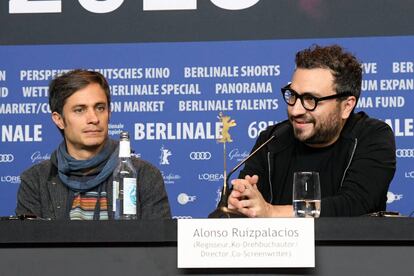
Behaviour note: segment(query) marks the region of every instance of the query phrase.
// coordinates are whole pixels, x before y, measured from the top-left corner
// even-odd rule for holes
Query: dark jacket
[[[42,218],[59,219],[69,219],[69,206],[67,201],[69,197],[69,189],[59,180],[57,167],[53,165],[50,160],[47,160],[35,165],[21,174],[21,183],[18,191],[16,213],[18,215],[28,214],[35,215]],[[171,218],[170,208],[162,176],[158,169],[149,163],[141,159],[133,158],[133,164],[137,171],[138,193],[137,216],[141,219],[152,219]],[[106,190],[108,197],[108,203],[111,207],[112,199],[112,177],[110,177]]]
[[[335,180],[329,185],[334,185],[335,194],[326,196],[322,194],[321,207],[321,216],[357,216],[386,209],[386,197],[389,185],[394,175],[396,167],[395,144],[395,138],[391,129],[385,122],[368,117],[363,111],[352,115],[347,121],[335,146],[335,151],[336,160],[332,160],[334,169],[333,175]],[[260,134],[252,151],[258,147],[271,136],[275,134],[276,138],[272,141],[247,162],[239,177],[244,179],[244,176],[257,174],[259,178],[258,187],[265,199],[270,203],[276,205],[285,205],[292,204],[291,200],[282,200],[282,196],[286,198],[281,191],[285,191],[285,185],[293,185],[284,181],[287,177],[289,160],[294,152],[295,140],[290,122],[286,121],[270,127]]]

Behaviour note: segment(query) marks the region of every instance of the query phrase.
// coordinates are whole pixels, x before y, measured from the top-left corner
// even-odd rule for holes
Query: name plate
[[[228,268],[237,267],[241,268],[258,267],[315,267],[315,251],[314,218],[242,218],[240,219],[184,219],[178,220],[178,235],[177,239],[178,261],[178,268]]]

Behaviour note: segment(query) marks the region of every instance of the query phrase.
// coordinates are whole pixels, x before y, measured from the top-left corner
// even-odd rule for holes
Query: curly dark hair
[[[54,78],[49,85],[49,102],[50,108],[52,113],[57,112],[63,116],[63,108],[65,104],[67,99],[73,94],[78,91],[84,88],[90,84],[98,83],[105,92],[108,103],[110,106],[110,91],[108,83],[104,76],[98,72],[85,70],[81,69],[77,69],[65,73],[61,75]]]
[[[295,59],[296,66],[297,68],[308,69],[321,68],[330,69],[334,77],[334,83],[336,87],[336,93],[340,94],[347,92],[351,92],[353,96],[355,96],[358,101],[361,91],[362,73],[361,64],[354,55],[345,51],[340,45],[333,45],[324,47],[317,45],[313,45],[313,46],[298,52]]]

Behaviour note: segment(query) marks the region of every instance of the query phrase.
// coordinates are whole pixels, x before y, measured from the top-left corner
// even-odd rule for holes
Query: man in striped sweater
[[[18,191],[16,215],[33,215],[37,217],[51,219],[92,220],[104,220],[111,219],[113,215],[108,207],[112,205],[112,173],[117,163],[118,143],[108,137],[108,124],[110,116],[110,95],[109,86],[104,76],[97,72],[82,70],[73,70],[55,78],[49,85],[49,102],[52,114],[52,119],[64,138],[62,142],[52,154],[50,159],[35,165],[21,174],[21,184]],[[144,219],[170,218],[171,214],[162,176],[158,169],[144,160],[133,158],[133,163],[138,173],[137,181],[138,187],[137,217]]]

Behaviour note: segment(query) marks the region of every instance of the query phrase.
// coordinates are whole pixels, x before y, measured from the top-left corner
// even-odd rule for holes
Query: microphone
[[[252,157],[262,148],[275,138],[275,135],[272,135],[271,137],[262,144],[250,154],[237,165],[229,172],[226,179],[226,184],[230,178],[231,175],[239,168],[244,164]]]
[[[230,190],[228,186],[228,182],[232,174],[243,165],[252,157],[277,136],[274,134],[267,139],[267,140],[251,153],[231,170],[227,175],[225,179],[224,184],[222,190],[221,197],[216,209],[211,213],[209,214],[208,218],[229,218],[246,217],[246,216],[234,210],[227,208],[228,204],[228,199],[230,192]],[[285,127],[281,128],[284,129]]]

